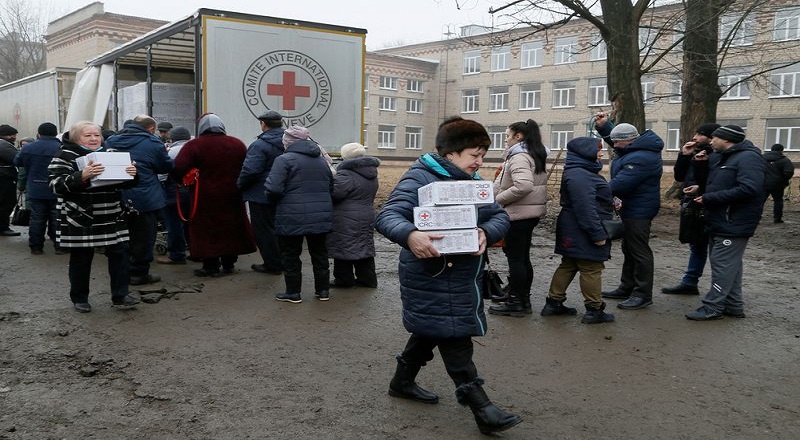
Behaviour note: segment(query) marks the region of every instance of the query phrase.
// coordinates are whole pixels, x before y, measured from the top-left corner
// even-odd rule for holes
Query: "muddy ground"
[[[0,439],[482,439],[468,409],[458,405],[438,355],[422,372],[417,381],[442,396],[439,405],[423,405],[386,396],[395,356],[408,338],[401,325],[396,263],[399,248],[378,236],[379,289],[334,290],[331,302],[315,301],[310,278],[305,282],[303,304],[280,303],[272,295],[283,288],[282,278],[250,271],[255,255],[241,257],[236,275],[213,280],[191,276],[196,264],[153,268],[165,280],[146,289],[166,289],[164,294],[144,294],[148,302],[131,311],[111,310],[104,256],[97,256],[93,273],[92,314],[79,314],[70,307],[66,275],[68,255],[54,255],[49,245],[44,256],[31,256],[24,236],[0,239]],[[653,307],[637,311],[614,310],[616,323],[591,326],[579,324],[580,317],[489,318],[490,334],[476,340],[475,360],[488,393],[498,405],[522,416],[524,422],[501,436],[510,439],[797,439],[800,416],[800,322],[798,262],[800,255],[800,201],[796,197],[787,205],[786,224],[774,225],[768,215],[746,251],[744,284],[747,319],[689,322],[682,316],[699,305],[699,297],[655,295]],[[686,262],[686,247],[676,242],[676,204],[669,201],[654,222],[652,244],[656,254],[656,287],[677,282]],[[532,299],[538,311],[558,260],[552,255],[553,216],[537,228],[532,252],[536,273]],[[603,279],[606,288],[614,288],[623,259],[617,243]],[[502,251],[493,248],[493,260],[505,274]],[[567,304],[581,306],[576,281]]]

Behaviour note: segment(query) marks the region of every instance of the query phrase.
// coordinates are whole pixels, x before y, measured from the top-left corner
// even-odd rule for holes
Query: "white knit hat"
[[[358,143],[349,143],[342,146],[340,150],[340,154],[343,159],[350,159],[364,156],[366,153],[366,147]]]

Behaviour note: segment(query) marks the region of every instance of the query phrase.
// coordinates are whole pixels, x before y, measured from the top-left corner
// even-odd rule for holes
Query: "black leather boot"
[[[530,296],[528,295],[521,296],[513,293],[511,293],[508,299],[505,303],[497,305],[493,305],[489,307],[489,313],[496,315],[518,317],[524,317],[524,316],[532,313],[530,303]]]
[[[546,298],[546,303],[540,313],[541,316],[567,315],[571,315],[573,316],[577,314],[577,309],[565,306],[563,305],[564,301],[558,301],[549,297]]]
[[[606,304],[604,301],[599,308],[592,308],[588,306],[586,308],[586,312],[582,318],[581,322],[585,324],[596,324],[603,323],[612,322],[616,319],[613,314],[605,313],[604,311]]]
[[[489,434],[506,430],[520,423],[522,420],[519,416],[507,413],[495,406],[489,399],[482,387],[484,381],[477,377],[475,380],[459,385],[456,390],[457,401],[462,405],[468,405],[472,411],[480,432],[484,434]]]
[[[401,356],[397,356],[397,368],[395,374],[390,383],[388,393],[390,396],[408,399],[428,404],[437,404],[439,399],[437,395],[420,387],[415,382],[415,378],[422,366],[408,364]]]

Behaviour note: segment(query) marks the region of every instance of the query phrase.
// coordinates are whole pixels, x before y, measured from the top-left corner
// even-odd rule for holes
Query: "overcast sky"
[[[348,26],[367,29],[367,49],[374,50],[391,46],[441,40],[448,29],[457,33],[460,26],[469,24],[492,25],[489,6],[497,7],[507,2],[500,0],[406,0],[400,1],[378,0],[173,0],[103,0],[106,12],[160,19],[171,21],[183,18],[200,8],[216,9]],[[56,4],[59,9],[64,8],[67,12],[71,12],[93,2],[89,0],[67,0]]]

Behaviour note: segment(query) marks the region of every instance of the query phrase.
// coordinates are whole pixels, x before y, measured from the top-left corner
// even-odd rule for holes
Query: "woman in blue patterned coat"
[[[507,429],[522,421],[519,417],[500,410],[487,397],[472,359],[473,347],[472,337],[486,334],[486,321],[480,288],[485,260],[483,256],[487,243],[498,242],[509,229],[509,215],[496,203],[480,206],[478,210],[479,251],[470,255],[441,255],[432,243],[442,236],[416,230],[413,220],[413,208],[418,206],[418,189],[432,182],[481,179],[477,173],[491,141],[484,127],[477,122],[456,117],[447,120],[440,125],[436,139],[436,152],[421,156],[401,178],[377,217],[376,229],[390,240],[402,246],[399,260],[399,274],[404,326],[411,334],[403,353],[397,356],[397,370],[389,386],[389,395],[433,404],[438,402],[438,396],[418,386],[414,380],[421,367],[433,358],[433,349],[438,347],[448,374],[454,382],[459,403],[470,406],[480,431],[487,434]]]
[[[50,187],[58,197],[59,215],[57,237],[57,246],[70,252],[69,268],[70,296],[76,310],[83,313],[91,312],[91,306],[88,301],[90,284],[91,267],[96,247],[103,247],[107,258],[113,306],[127,308],[137,304],[138,300],[129,295],[128,247],[129,237],[127,223],[122,211],[120,189],[135,187],[138,178],[134,163],[127,167],[126,172],[135,178],[122,184],[94,187],[90,186],[92,178],[101,174],[105,169],[101,163],[90,163],[80,170],[75,160],[94,151],[102,151],[102,137],[99,125],[89,122],[78,122],[69,130],[69,140],[65,139],[61,150],[53,159],[48,167]]]

